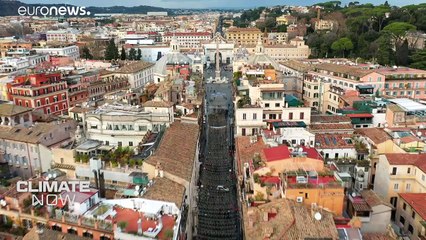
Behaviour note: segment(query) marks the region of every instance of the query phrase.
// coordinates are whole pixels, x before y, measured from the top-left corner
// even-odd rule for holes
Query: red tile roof
[[[263,149],[266,159],[266,161],[270,162],[280,160],[282,160],[290,157],[290,152],[287,146],[283,145],[281,145],[281,146]]]
[[[355,134],[357,134],[362,135],[370,139],[376,145],[387,141],[388,140],[392,139],[391,136],[382,129],[378,128],[365,128],[361,129],[357,129],[355,130]]]
[[[263,177],[260,177],[261,182],[266,183],[268,183],[280,185],[281,181],[281,179],[277,176],[269,176],[271,177],[265,176],[261,176]]]
[[[263,149],[267,147],[264,143],[262,138],[260,136],[255,143],[250,141],[251,136],[241,136],[236,138],[236,146],[237,150],[236,152],[236,156],[238,160],[239,168],[239,174],[242,174],[242,171],[244,163],[248,163],[252,166],[250,167],[253,168],[253,164],[252,163],[253,157],[258,153],[262,161],[266,158],[265,157]]]
[[[408,204],[425,220],[426,218],[426,193],[399,193],[400,197]]]
[[[400,153],[394,153],[390,154],[385,154],[386,158],[390,165],[412,165],[417,167],[420,169],[424,172],[426,172],[426,153],[420,154]]]
[[[372,114],[366,113],[360,113],[356,114],[347,114],[348,117],[353,118],[372,118],[373,116]]]
[[[307,153],[307,157],[310,158],[314,159],[323,160],[323,158],[318,152],[315,148],[314,148],[303,146],[303,151]]]
[[[208,32],[180,32],[172,33],[168,32],[170,33],[165,33],[164,36],[211,36],[212,34]]]

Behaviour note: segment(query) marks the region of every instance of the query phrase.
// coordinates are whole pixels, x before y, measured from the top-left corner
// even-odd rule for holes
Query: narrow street
[[[242,239],[240,216],[238,201],[236,171],[234,161],[234,146],[233,119],[234,117],[232,97],[232,78],[228,78],[228,83],[206,83],[205,86],[206,93],[205,98],[205,110],[203,128],[204,145],[200,151],[200,159],[201,163],[200,170],[198,207],[197,230],[196,239]],[[221,76],[233,74],[222,70]],[[210,77],[207,72],[206,77]]]

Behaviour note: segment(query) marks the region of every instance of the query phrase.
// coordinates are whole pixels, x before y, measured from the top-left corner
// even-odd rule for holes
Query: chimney
[[[138,228],[138,232],[137,230],[138,235],[142,235],[142,220],[140,217],[138,221],[137,220]]]

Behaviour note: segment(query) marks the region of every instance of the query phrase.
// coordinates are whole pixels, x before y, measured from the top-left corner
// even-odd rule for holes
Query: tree
[[[352,50],[353,48],[353,44],[351,40],[349,38],[345,37],[344,38],[340,38],[340,39],[332,43],[331,48],[332,49],[335,51],[342,52],[343,57],[345,57],[345,51]]]
[[[377,62],[382,65],[393,65],[394,63],[394,59],[393,57],[394,53],[392,47],[390,34],[388,33],[384,33],[378,40]]]
[[[405,39],[401,46],[399,46],[396,50],[396,63],[397,65],[406,66],[408,65],[409,55],[408,41],[409,40]]]
[[[410,67],[420,69],[426,70],[426,49],[422,49],[415,52],[414,53],[411,57],[411,59],[410,59],[412,63],[410,66]]]
[[[394,22],[384,27],[383,30],[388,32],[393,39],[395,44],[395,49],[399,47],[402,44],[403,40],[406,36],[407,32],[416,30],[416,26],[413,25],[405,22]]]
[[[132,47],[129,51],[129,54],[128,59],[131,60],[136,60],[136,56],[137,58],[136,54],[136,50],[133,48]]]
[[[122,231],[124,231],[128,224],[128,223],[124,221],[121,221],[117,224],[118,226],[121,230]]]
[[[265,199],[265,195],[261,192],[257,192],[254,198],[256,202],[257,201],[264,201]]]
[[[282,25],[278,25],[277,28],[277,32],[287,32],[287,25],[283,24]]]
[[[140,50],[138,47],[136,60],[141,60],[142,58],[141,48]]]
[[[113,38],[111,38],[106,49],[105,54],[105,59],[108,60],[115,60],[119,58],[118,48],[117,47],[115,43]]]
[[[93,56],[90,52],[89,48],[86,46],[84,46],[82,50],[82,58],[87,59],[93,59]]]
[[[238,100],[237,105],[238,108],[242,108],[243,106],[248,105],[252,102],[251,101],[250,97],[246,95],[247,96],[245,96]]]
[[[121,55],[120,59],[122,60],[126,60],[126,52],[124,47],[123,45],[121,51]]]

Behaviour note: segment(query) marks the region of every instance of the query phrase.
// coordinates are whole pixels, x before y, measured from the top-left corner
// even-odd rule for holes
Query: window
[[[109,146],[109,141],[105,141],[105,145],[108,146]]]
[[[131,140],[129,143],[129,146],[133,146],[133,142]]]
[[[397,171],[397,167],[393,167],[391,175],[396,175]]]
[[[243,120],[246,120],[246,113],[243,113]]]
[[[116,180],[112,180],[113,185],[114,184],[117,184],[117,181]]]
[[[65,163],[64,162],[64,158],[60,158],[61,164]]]
[[[396,183],[394,185],[394,190],[398,190],[399,189],[399,185],[400,184]]]
[[[410,174],[411,168],[408,168],[407,170],[407,174]]]
[[[414,210],[412,212],[412,218],[415,219],[416,214]]]
[[[122,147],[122,142],[120,140],[118,143],[119,148],[120,147]]]
[[[424,174],[422,176],[422,181],[425,181],[425,177],[426,178]]]
[[[293,118],[293,113],[291,111],[289,114],[289,120],[292,120]]]
[[[406,185],[406,190],[408,193],[411,189],[411,185],[412,184],[408,183]]]
[[[265,107],[267,108],[271,106],[270,105],[269,103],[265,103]]]
[[[400,223],[403,225],[405,225],[405,218],[402,216],[400,216]]]
[[[139,126],[139,131],[147,131],[147,126]]]
[[[408,230],[411,234],[412,235],[414,231],[413,226],[410,224],[409,223]]]
[[[406,205],[407,207],[406,203],[403,203],[403,210],[406,210]]]
[[[304,112],[301,112],[300,114],[300,118],[301,120],[304,119]]]
[[[255,113],[253,113],[253,120],[257,120],[257,114]]]
[[[280,107],[280,103],[275,103],[275,107]]]
[[[96,125],[91,125],[91,127],[90,125],[91,129],[98,129],[98,126]]]

